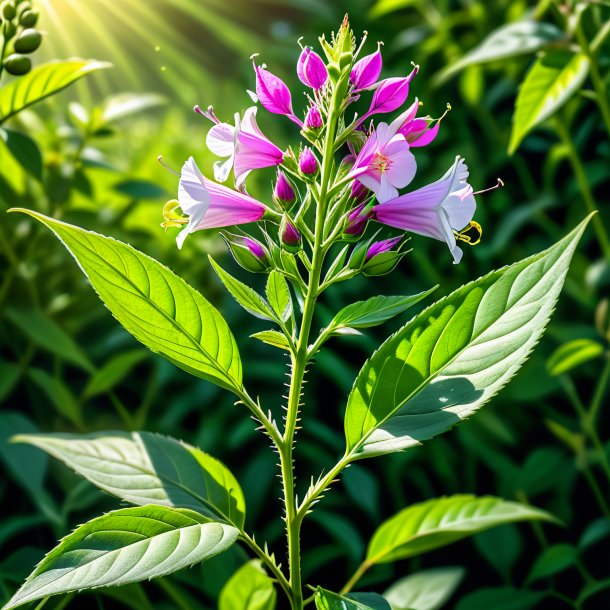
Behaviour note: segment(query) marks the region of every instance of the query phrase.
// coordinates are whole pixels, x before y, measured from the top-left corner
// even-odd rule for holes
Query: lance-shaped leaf
[[[535,62],[528,72],[523,83],[520,87],[513,118],[513,125],[508,152],[514,153],[525,136],[535,127],[554,114],[573,95],[580,89],[588,74],[590,62],[587,56],[583,53],[575,53],[565,50],[549,52]]]
[[[26,603],[52,595],[108,586],[122,585],[162,576],[203,561],[229,548],[238,537],[238,530],[232,526],[208,521],[194,511],[150,505],[113,511],[84,524],[63,539],[58,546],[45,557],[3,610],[9,610]]]
[[[245,500],[238,482],[224,464],[200,450],[177,440],[148,432],[135,432],[131,433],[110,431],[83,435],[69,434],[39,434],[19,435],[13,440],[31,444],[47,452],[103,490],[133,504],[140,505],[152,504],[193,509],[216,521],[223,520],[242,529],[245,516]]]
[[[542,335],[559,295],[576,245],[589,219],[586,219],[564,239],[545,251],[487,275],[459,289],[419,314],[385,342],[364,365],[357,378],[348,399],[345,421],[347,447],[352,459],[402,450],[438,435],[474,413],[503,387],[523,364]]]
[[[345,596],[318,587],[315,594],[315,602],[317,610],[391,610],[389,603],[380,595],[373,593],[362,593],[352,594]]]
[[[432,293],[439,286],[436,286],[429,290],[415,295],[405,296],[387,296],[383,295],[372,297],[364,301],[359,301],[346,306],[337,313],[325,331],[330,333],[342,328],[367,328],[379,325],[402,313]]]
[[[28,214],[52,230],[74,257],[100,297],[116,318],[132,335],[147,347],[193,375],[207,379],[230,390],[239,391],[242,384],[242,366],[235,340],[225,320],[214,307],[195,290],[166,267],[127,244],[56,220],[28,210],[14,210]]]
[[[110,67],[112,64],[91,60],[77,60],[57,61],[49,62],[34,69],[28,74],[17,79],[0,90],[0,123],[29,106],[63,89],[84,76],[98,70]]]
[[[507,501],[494,497],[478,497],[470,495],[454,495],[415,504],[401,511],[381,524],[374,534],[367,549],[366,562],[369,566],[409,558],[452,543],[490,528],[507,523],[534,520],[553,520],[552,516],[545,512],[526,505]]]
[[[259,560],[252,560],[237,570],[226,583],[220,593],[218,604],[218,610],[274,610],[277,596],[273,579],[266,574]]]
[[[291,317],[293,309],[292,305],[292,301],[288,284],[285,278],[280,272],[274,270],[270,272],[266,286],[266,292],[268,301],[278,318],[285,322]]]

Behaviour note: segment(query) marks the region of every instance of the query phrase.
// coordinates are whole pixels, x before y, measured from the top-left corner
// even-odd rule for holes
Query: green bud
[[[17,76],[21,76],[27,74],[31,69],[32,65],[30,59],[21,55],[17,54],[12,54],[4,60],[4,66],[7,72],[12,75]]]
[[[327,66],[327,68],[331,81],[336,83],[340,77],[341,75],[341,70],[340,70],[338,65],[334,63],[332,63]]]
[[[16,8],[14,2],[11,0],[6,0],[2,6],[2,13],[3,17],[7,20],[11,20],[15,18],[16,14]]]
[[[16,34],[17,28],[15,24],[11,20],[6,20],[2,25],[2,34],[6,41],[10,39]]]
[[[14,42],[14,48],[16,52],[23,53],[32,53],[38,49],[42,41],[42,35],[39,31],[29,28],[22,31]]]
[[[34,27],[38,20],[39,14],[37,11],[33,11],[28,9],[23,12],[20,16],[19,21],[20,25],[27,27]]]
[[[407,252],[387,251],[375,255],[362,267],[362,271],[365,276],[379,276],[387,274],[394,270],[398,263]]]
[[[376,234],[366,240],[359,242],[355,247],[352,253],[348,262],[348,267],[353,270],[357,271],[361,270],[366,260],[366,256],[369,248],[373,242],[377,234]]]
[[[339,62],[339,66],[342,70],[343,69],[351,65],[353,61],[353,55],[350,50],[350,52],[345,52],[340,55]]]
[[[269,253],[266,247],[258,241],[250,237],[232,234],[227,232],[221,234],[230,250],[236,262],[247,271],[257,273],[266,272],[270,269]]]

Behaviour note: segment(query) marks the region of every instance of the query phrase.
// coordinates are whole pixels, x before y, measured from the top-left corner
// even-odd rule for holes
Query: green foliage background
[[[435,143],[419,152],[416,188],[439,177],[459,153],[467,159],[474,188],[490,186],[500,175],[507,187],[480,197],[477,218],[485,230],[482,244],[466,251],[463,262],[455,267],[442,244],[413,236],[413,249],[391,278],[358,279],[334,288],[324,323],[348,302],[377,294],[418,293],[438,283],[443,294],[496,268],[550,246],[586,215],[588,197],[596,202],[601,226],[610,227],[610,142],[587,79],[552,119],[530,133],[511,157],[507,152],[517,89],[535,58],[534,52],[442,74],[498,27],[531,15],[564,28],[561,5],[552,2],[425,0],[148,1],[47,0],[40,4],[45,41],[35,61],[77,56],[112,62],[114,67],[90,75],[73,88],[16,116],[5,126],[31,136],[42,152],[42,169],[24,166],[0,142],[0,211],[20,205],[123,240],[170,266],[219,306],[241,339],[241,351],[252,392],[274,399],[288,364],[282,355],[246,337],[264,327],[241,310],[223,290],[207,260],[207,252],[231,266],[221,239],[213,232],[190,237],[181,253],[160,226],[162,204],[176,192],[176,179],[156,163],[158,153],[177,169],[190,153],[206,168],[214,161],[203,145],[207,126],[190,108],[213,104],[223,120],[247,106],[254,78],[248,57],[255,52],[296,91],[297,38],[315,45],[317,34],[335,29],[347,11],[355,31],[368,30],[371,52],[377,40],[384,40],[384,75],[408,72],[412,60],[422,68],[411,89],[433,117],[452,105]],[[456,493],[492,494],[535,505],[556,515],[566,526],[504,526],[425,557],[375,567],[363,579],[363,587],[382,591],[393,581],[421,568],[452,565],[465,567],[465,578],[446,608],[570,608],[563,597],[580,600],[579,608],[606,608],[609,602],[609,489],[599,455],[588,439],[586,418],[579,415],[580,403],[600,405],[596,427],[607,440],[608,314],[602,309],[610,283],[610,268],[591,229],[579,249],[550,328],[524,370],[493,403],[457,430],[406,452],[351,466],[305,527],[304,577],[337,591],[360,562],[375,525],[408,504],[434,496]],[[12,434],[45,431],[149,430],[182,438],[226,462],[244,487],[250,524],[283,557],[283,535],[274,456],[253,429],[252,421],[219,388],[191,377],[142,349],[109,315],[54,237],[27,219],[0,214],[0,604],[6,600],[46,551],[75,525],[120,505],[33,447],[6,443]],[[305,490],[308,474],[331,466],[343,449],[343,404],[358,370],[379,342],[401,322],[329,344],[307,386],[307,423],[300,433],[298,485]],[[195,569],[158,581],[48,602],[47,608],[211,608],[222,585],[245,560],[244,552],[236,548]],[[589,41],[608,23],[610,8],[602,1],[586,11],[583,26]],[[260,112],[262,126],[279,144],[289,143],[291,124]],[[268,198],[273,173],[260,172],[252,194]],[[601,75],[610,75],[610,45],[605,43],[598,55]],[[306,101],[295,95],[299,110]]]

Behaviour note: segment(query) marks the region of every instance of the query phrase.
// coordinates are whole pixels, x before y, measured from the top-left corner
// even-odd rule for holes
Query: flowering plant
[[[328,340],[382,324],[428,297],[434,288],[417,295],[377,296],[345,306],[323,327],[316,317],[316,304],[333,285],[361,274],[370,277],[391,272],[407,254],[408,232],[445,242],[456,264],[464,257],[458,243],[476,244],[482,236],[467,166],[460,156],[437,182],[404,192],[416,176],[416,148],[430,144],[438,134],[440,120],[419,116],[417,99],[393,120],[377,120],[404,107],[418,66],[409,75],[381,79],[382,57],[380,50],[363,57],[346,18],[332,40],[320,39],[323,57],[310,47],[302,49],[296,73],[309,92],[303,121],[296,115],[288,86],[264,66],[254,63],[257,102],[268,112],[289,118],[302,139],[298,149],[277,147],[258,126],[256,104],[227,124],[211,109],[195,109],[213,123],[205,142],[220,159],[214,166],[214,180],[207,178],[190,156],[179,174],[178,197],[164,207],[164,227],[179,227],[178,247],[197,230],[257,224],[259,233],[223,233],[236,262],[248,271],[267,274],[265,297],[210,259],[221,281],[244,310],[274,326],[252,337],[288,354],[292,365],[283,426],[278,412],[249,394],[236,339],[221,314],[197,291],[163,265],[123,243],[33,212],[25,211],[51,229],[66,246],[114,316],[137,340],[186,371],[228,390],[248,410],[279,455],[287,545],[286,557],[278,558],[247,528],[245,500],[239,484],[226,466],[198,448],[152,433],[32,434],[17,438],[51,453],[100,488],[135,506],[107,513],[77,528],[46,556],[4,609],[57,594],[159,577],[203,561],[241,542],[255,555],[230,580],[221,593],[221,608],[274,608],[279,591],[294,610],[314,602],[318,609],[368,610],[407,607],[408,587],[400,581],[384,594],[352,592],[365,572],[376,565],[419,555],[497,525],[524,520],[552,520],[549,514],[532,507],[487,496],[454,495],[409,506],[378,526],[360,566],[339,593],[302,580],[301,531],[307,517],[346,468],[356,461],[409,449],[444,432],[475,413],[514,376],[541,337],[559,295],[573,253],[586,221],[550,249],[473,281],[420,312],[386,340],[364,364],[347,399],[345,411],[345,452],[327,471],[311,477],[311,483],[297,493],[293,453],[300,421],[307,426],[303,390],[306,374]],[[251,171],[276,167],[274,194],[266,204],[246,193]],[[369,235],[372,224],[401,231],[390,236]],[[369,107],[361,116],[352,112],[352,104],[370,96]],[[225,185],[233,172],[235,188]]]

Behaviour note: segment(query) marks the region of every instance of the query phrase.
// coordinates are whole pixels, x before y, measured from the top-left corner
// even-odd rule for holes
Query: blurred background
[[[410,89],[434,118],[452,106],[433,145],[417,150],[417,187],[439,178],[459,154],[466,158],[475,190],[493,185],[500,176],[507,186],[480,198],[476,218],[483,227],[483,240],[455,267],[444,244],[413,236],[411,251],[391,276],[355,280],[335,287],[321,303],[320,326],[345,304],[377,294],[412,294],[439,284],[438,297],[487,272],[550,246],[595,207],[599,218],[583,240],[547,334],[520,375],[472,420],[419,448],[353,465],[304,525],[304,581],[338,590],[362,559],[368,539],[380,521],[412,502],[452,493],[492,494],[538,506],[556,515],[565,525],[504,526],[420,558],[374,568],[361,582],[362,589],[382,591],[396,579],[427,567],[463,566],[442,607],[466,610],[549,608],[610,608],[610,487],[607,396],[609,319],[610,144],[608,102],[610,3],[510,0],[231,0],[37,0],[43,44],[32,58],[35,67],[49,60],[81,57],[113,64],[1,124],[10,135],[0,138],[0,212],[15,206],[31,208],[126,241],[171,267],[217,305],[238,334],[248,388],[280,414],[280,389],[288,363],[279,351],[247,338],[265,327],[242,311],[223,290],[206,259],[210,252],[242,279],[217,233],[197,233],[177,252],[174,233],[161,229],[163,203],[176,195],[177,179],[157,163],[159,153],[177,170],[191,153],[209,176],[214,158],[203,147],[208,125],[191,107],[213,104],[223,121],[245,108],[255,81],[249,57],[254,53],[291,86],[298,113],[306,107],[294,69],[302,43],[316,46],[317,36],[337,28],[347,11],[356,34],[368,30],[368,53],[384,40],[384,76],[407,74],[413,61],[422,68]],[[223,460],[237,476],[246,494],[249,527],[284,559],[279,480],[274,475],[276,456],[228,394],[181,371],[140,347],[110,316],[56,238],[19,216],[0,215],[0,605],[10,596],[40,558],[75,525],[120,505],[35,448],[5,442],[15,433],[35,431],[151,430],[181,438]],[[375,347],[406,318],[357,336],[335,339],[319,357],[309,380],[296,458],[300,488],[343,453],[343,410],[354,376]],[[51,600],[45,608],[214,608],[217,592],[247,555],[235,548],[200,567],[154,582]],[[512,155],[507,154],[518,88],[541,50],[572,52],[577,44],[595,59],[553,116],[531,131]],[[298,136],[291,122],[259,111],[261,129],[284,147]],[[261,171],[249,183],[253,196],[270,197],[273,172]],[[542,27],[516,29],[519,36],[488,43],[495,30],[527,21]]]

